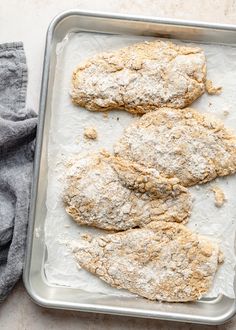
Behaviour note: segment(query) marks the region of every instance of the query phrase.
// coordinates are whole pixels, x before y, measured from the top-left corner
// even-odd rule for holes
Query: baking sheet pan
[[[52,92],[55,81],[56,52],[58,52],[58,45],[69,32],[85,31],[116,34],[137,35],[148,35],[162,37],[168,37],[176,39],[189,39],[193,41],[227,43],[234,47],[232,35],[236,35],[234,27],[224,26],[207,26],[197,23],[157,20],[150,18],[120,16],[86,13],[73,11],[63,14],[55,19],[48,31],[41,99],[41,114],[37,145],[37,149],[35,165],[35,181],[33,193],[33,201],[31,211],[31,218],[32,222],[29,228],[28,250],[24,278],[26,286],[29,292],[37,302],[48,307],[68,308],[72,309],[103,312],[144,317],[163,318],[202,323],[221,323],[234,313],[235,307],[235,300],[222,296],[193,304],[163,304],[155,302],[150,302],[144,299],[133,297],[117,297],[96,293],[89,293],[80,289],[58,286],[49,282],[45,276],[43,265],[48,256],[45,247],[45,239],[43,230],[46,213],[46,202],[48,165],[48,139],[52,116]]]

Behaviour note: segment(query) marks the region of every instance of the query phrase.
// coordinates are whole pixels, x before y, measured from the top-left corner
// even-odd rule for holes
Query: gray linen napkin
[[[34,142],[36,131],[37,120],[36,115],[32,110],[25,110],[25,104],[27,81],[27,69],[24,51],[22,43],[9,43],[0,45],[0,302],[4,299],[21,275],[23,266],[28,215],[29,203],[34,151]]]

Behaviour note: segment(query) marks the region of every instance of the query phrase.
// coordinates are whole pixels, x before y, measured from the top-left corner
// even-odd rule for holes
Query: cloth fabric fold
[[[27,226],[29,209],[30,194],[32,175],[35,139],[37,124],[37,115],[31,110],[25,109],[27,81],[27,70],[25,54],[22,43],[7,43],[0,46],[0,303],[4,299],[20,277],[22,272],[24,259]]]

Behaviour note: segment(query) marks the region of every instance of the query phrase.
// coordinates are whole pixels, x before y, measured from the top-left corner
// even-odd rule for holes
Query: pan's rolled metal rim
[[[27,291],[35,303],[48,308],[64,309],[100,313],[166,320],[215,325],[227,322],[236,312],[236,300],[221,296],[213,300],[184,304],[177,303],[171,304],[150,302],[141,298],[126,298],[96,294],[81,293],[80,290],[49,285],[42,267],[47,251],[44,243],[43,232],[46,211],[45,200],[47,181],[47,138],[49,129],[48,123],[50,119],[50,101],[53,84],[53,78],[56,60],[55,51],[57,42],[61,41],[67,33],[77,30],[106,33],[151,35],[205,42],[227,43],[236,46],[236,25],[215,24],[202,22],[129,15],[123,15],[112,13],[94,12],[75,10],[70,10],[57,15],[50,24],[47,32],[41,88],[39,111],[39,121],[37,133],[32,192],[28,230],[27,245],[23,279]],[[42,230],[38,238],[35,234],[35,228]]]
[[[157,312],[150,310],[145,310],[130,308],[103,306],[92,304],[85,304],[77,303],[76,305],[69,302],[64,302],[53,300],[46,299],[30,285],[30,281],[27,278],[24,272],[24,284],[28,294],[34,302],[40,306],[47,308],[67,310],[72,310],[84,312],[100,313],[104,314],[108,314],[120,316],[124,316],[146,318],[163,320],[170,321],[191,323],[213,325],[218,325],[223,324],[230,320],[235,314],[235,310],[233,309],[228,310],[223,314],[219,315],[218,317],[214,317],[202,316],[200,317],[193,314],[191,315],[181,315],[178,313],[170,312],[172,313],[161,312]]]

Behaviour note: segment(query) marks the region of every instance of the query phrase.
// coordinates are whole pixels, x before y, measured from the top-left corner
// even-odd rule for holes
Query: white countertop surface
[[[53,17],[64,10],[77,9],[146,15],[159,17],[206,21],[220,23],[236,24],[236,0],[115,0],[0,0],[0,43],[15,41],[23,41],[25,48],[29,70],[29,80],[27,102],[28,106],[38,110],[45,37],[48,26]],[[89,330],[121,330],[125,329],[132,330],[150,330],[159,329],[167,330],[178,329],[184,330],[209,329],[236,330],[236,317],[225,325],[215,327],[142,319],[66,311],[59,311],[42,308],[32,303],[20,281],[16,286],[10,296],[0,307],[0,330],[28,330],[61,329],[70,330],[74,329]]]

